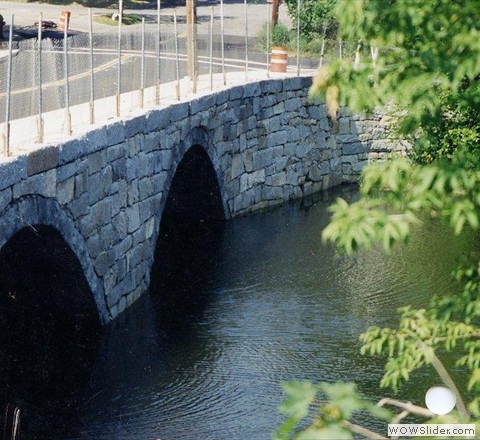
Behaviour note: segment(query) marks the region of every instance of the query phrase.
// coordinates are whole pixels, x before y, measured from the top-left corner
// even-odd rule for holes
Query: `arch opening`
[[[209,277],[213,270],[219,253],[225,219],[220,188],[214,168],[208,155],[202,146],[196,144],[187,151],[178,166],[170,187],[160,223],[160,229],[155,252],[155,261],[152,271],[150,290],[161,312],[163,324],[168,323],[176,325],[182,316],[189,316],[194,309],[202,308],[206,300],[205,295],[199,295],[199,291],[204,291],[209,282]]]
[[[49,432],[62,431],[62,427],[57,425],[68,408],[74,408],[75,395],[88,383],[98,350],[102,328],[95,301],[78,259],[57,230],[50,226],[38,225],[19,230],[0,250],[0,397],[2,406],[21,407],[22,417],[21,431],[25,435],[40,436]],[[0,418],[6,413],[0,410]]]

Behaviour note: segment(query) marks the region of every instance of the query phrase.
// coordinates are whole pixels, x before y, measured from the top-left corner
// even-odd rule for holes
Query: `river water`
[[[175,250],[156,266],[151,291],[105,329],[84,337],[82,350],[62,340],[62,350],[55,351],[62,359],[52,372],[46,364],[41,369],[58,387],[46,393],[40,378],[29,375],[30,385],[22,384],[22,398],[15,394],[14,379],[3,384],[3,395],[12,399],[11,404],[22,408],[24,419],[21,425],[23,438],[128,439],[268,439],[282,418],[277,409],[282,400],[281,382],[286,380],[352,381],[372,400],[389,393],[378,389],[384,360],[359,355],[358,335],[370,325],[396,325],[398,307],[405,304],[426,305],[431,295],[455,288],[448,275],[461,255],[479,245],[466,236],[453,238],[443,224],[428,222],[414,230],[410,244],[387,256],[380,250],[360,254],[354,258],[337,255],[333,246],[321,244],[321,233],[329,219],[328,206],[339,192],[319,195],[314,199],[305,200],[227,222],[221,231],[209,231],[200,239],[176,240]],[[399,396],[421,404],[427,388],[439,382],[434,374],[427,370],[416,374]],[[372,425],[386,435],[386,426]],[[18,356],[20,341],[12,356]],[[351,189],[346,196],[356,196]]]

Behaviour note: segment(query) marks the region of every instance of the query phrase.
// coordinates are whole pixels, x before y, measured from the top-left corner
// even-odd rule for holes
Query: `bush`
[[[282,23],[278,23],[273,30],[273,32],[271,28],[270,48],[273,46],[288,46],[292,39],[292,32],[288,29],[286,25]],[[267,51],[267,23],[264,23],[261,30],[257,36],[257,45],[259,50],[263,51]]]
[[[329,29],[327,38],[335,38],[338,28],[335,18],[334,10],[338,0],[302,0],[300,6],[300,29],[302,37],[308,40],[323,35],[323,29],[325,25]],[[296,29],[298,20],[298,5],[297,0],[286,0],[287,8],[295,29]]]

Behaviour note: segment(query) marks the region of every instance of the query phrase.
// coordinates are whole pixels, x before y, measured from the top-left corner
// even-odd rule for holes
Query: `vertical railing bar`
[[[221,48],[222,68],[223,84],[225,87],[226,83],[226,79],[225,58],[225,50],[224,29],[224,0],[220,0],[220,7],[221,19],[220,23],[221,27]]]
[[[247,0],[244,0],[244,4],[245,12],[244,16],[245,26],[245,80],[248,81],[249,60],[248,53],[248,4]]]
[[[65,83],[65,92],[66,114],[66,131],[69,136],[72,134],[72,125],[70,109],[70,99],[69,80],[69,76],[68,53],[68,30],[66,24],[64,27],[64,61]]]
[[[325,40],[326,38],[326,26],[327,25],[323,24],[323,36],[320,55],[319,67],[322,67],[324,59]]]
[[[91,125],[95,122],[94,113],[94,99],[95,101],[94,92],[94,62],[93,39],[93,23],[92,10],[93,9],[89,8],[89,35],[90,57],[90,89],[89,120]]]
[[[142,17],[142,27],[141,50],[141,74],[140,97],[140,108],[144,108],[144,100],[145,78],[145,19],[146,18]]]
[[[210,36],[209,57],[209,68],[210,86],[210,90],[213,90],[213,32],[214,12],[214,8],[212,5],[211,9],[210,26]]]
[[[267,0],[267,11],[266,32],[266,36],[267,40],[266,44],[267,60],[267,67],[266,69],[267,73],[267,77],[271,76],[270,75],[270,45],[271,29],[270,31],[271,26],[270,19],[271,21],[270,13],[271,15],[270,6],[270,1]]]
[[[123,17],[123,0],[119,0],[119,12],[118,35],[118,56],[117,77],[117,81],[116,104],[116,116],[120,118],[120,113],[121,81],[121,58],[122,54],[121,47],[122,27]]]
[[[161,62],[160,58],[161,54],[161,0],[157,0],[157,52],[156,59],[157,71],[156,94],[155,100],[157,106],[160,104],[160,96],[161,74]]]
[[[191,4],[192,12],[191,10],[192,24],[192,56],[193,74],[193,78],[192,91],[195,95],[197,93],[198,71],[198,58],[197,60],[198,55],[197,51],[198,39],[197,30],[195,20],[195,0],[191,0]]]
[[[296,44],[297,60],[297,76],[301,75],[300,74],[300,35],[301,19],[300,15],[301,7],[301,0],[297,0],[297,40]]]
[[[5,119],[5,131],[4,150],[4,154],[7,158],[10,154],[10,127],[11,93],[12,64],[13,50],[13,34],[14,20],[14,16],[12,13],[11,18],[9,33],[9,51],[8,58],[7,77],[7,81]]]
[[[43,15],[42,11],[39,16],[38,31],[37,39],[38,43],[38,89],[39,93],[38,102],[38,117],[37,121],[38,139],[38,143],[43,143],[44,139],[44,127],[42,109],[43,105],[42,86],[42,37]]]
[[[361,40],[359,40],[357,44],[354,61],[354,68],[357,69],[358,69],[360,64],[361,58]]]
[[[175,56],[176,64],[175,62],[176,70],[176,88],[175,86],[176,94],[176,99],[180,101],[180,74],[179,57],[178,38],[177,40],[178,35],[177,12],[176,7],[174,10],[174,38]]]

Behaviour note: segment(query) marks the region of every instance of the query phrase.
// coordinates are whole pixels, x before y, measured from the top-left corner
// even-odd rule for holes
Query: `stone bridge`
[[[57,231],[80,264],[103,324],[114,318],[148,289],[164,209],[167,204],[181,216],[189,216],[191,211],[197,211],[196,219],[202,219],[218,208],[222,217],[229,218],[313,193],[340,184],[357,180],[362,167],[370,160],[378,158],[393,148],[386,140],[386,122],[378,115],[363,119],[345,113],[335,122],[329,121],[324,104],[312,102],[308,97],[309,78],[298,78],[267,80],[235,87],[163,108],[146,111],[140,115],[92,129],[82,136],[52,145],[44,145],[27,154],[14,157],[0,163],[0,248],[4,247],[20,230],[47,226]],[[170,194],[176,184],[179,188],[175,197]]]

